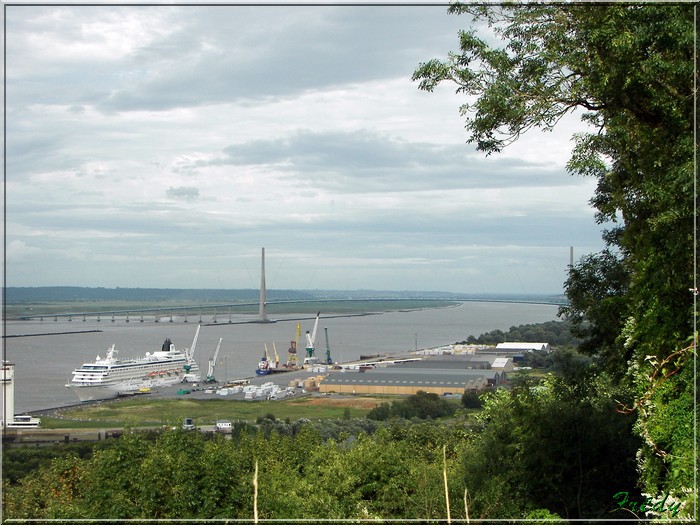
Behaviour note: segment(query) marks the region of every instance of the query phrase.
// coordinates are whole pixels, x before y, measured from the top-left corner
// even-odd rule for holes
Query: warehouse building
[[[492,370],[499,370],[507,372],[512,372],[514,369],[513,359],[509,357],[498,357],[492,362],[491,367]]]
[[[405,369],[437,369],[454,370],[477,369],[491,369],[491,361],[487,358],[481,358],[477,359],[476,356],[461,357],[453,356],[440,356],[440,358],[433,358],[414,361],[409,362],[399,363],[391,367],[392,369],[396,368]]]
[[[520,353],[541,350],[548,352],[550,351],[550,347],[549,343],[538,343],[516,342],[505,342],[497,344],[496,349],[496,353],[502,353],[509,352]]]
[[[462,394],[466,391],[481,391],[489,387],[499,386],[505,383],[505,372],[494,370],[482,370],[423,368],[393,366],[360,372],[334,373],[323,380],[318,387],[321,393],[380,394],[390,394],[411,395],[421,391],[440,395],[449,394]]]

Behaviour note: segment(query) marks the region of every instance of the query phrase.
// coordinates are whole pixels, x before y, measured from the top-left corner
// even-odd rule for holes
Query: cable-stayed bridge
[[[95,320],[99,322],[174,322],[225,323],[262,321],[256,317],[253,308],[259,308],[259,302],[234,302],[230,303],[171,306],[158,306],[143,308],[126,308],[50,313],[31,312],[31,314],[19,316],[21,320],[57,320],[80,321]],[[449,297],[442,298],[414,296],[416,297],[387,298],[345,298],[266,301],[265,306],[304,305],[318,305],[319,309],[323,309],[323,305],[342,303],[368,304],[417,302],[424,303],[447,303],[478,302],[532,304],[563,306],[567,304],[565,300],[556,297],[527,298]],[[245,314],[249,319],[241,321],[241,314]],[[262,322],[271,322],[265,318]]]

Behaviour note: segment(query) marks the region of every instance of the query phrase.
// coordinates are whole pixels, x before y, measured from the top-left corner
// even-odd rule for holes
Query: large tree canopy
[[[637,387],[638,430],[646,443],[641,455],[642,480],[649,490],[671,490],[686,494],[692,484],[692,415],[694,408],[692,375],[677,372],[692,365],[696,338],[694,331],[694,105],[694,6],[689,4],[567,4],[451,5],[451,13],[471,15],[475,29],[459,32],[459,50],[419,65],[413,76],[422,90],[432,91],[439,83],[452,82],[466,99],[460,110],[466,121],[468,140],[488,155],[499,151],[532,127],[551,130],[566,113],[579,109],[592,131],[574,136],[575,147],[567,168],[571,174],[596,177],[598,186],[591,200],[598,222],[607,228],[603,236],[609,247],[600,254],[584,257],[570,272],[566,287],[570,303],[561,313],[570,317],[586,340],[583,350],[599,358],[600,365],[618,379],[627,374],[626,382]],[[660,432],[663,427],[682,428],[677,432]],[[496,40],[481,36],[488,27]]]

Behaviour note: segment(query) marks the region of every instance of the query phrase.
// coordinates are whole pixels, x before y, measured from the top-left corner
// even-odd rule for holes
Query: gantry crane
[[[217,382],[214,375],[215,366],[219,351],[221,346],[222,338],[220,338],[215,351],[212,358],[209,359],[208,366],[208,370],[207,375],[205,379],[205,383],[210,383]]]

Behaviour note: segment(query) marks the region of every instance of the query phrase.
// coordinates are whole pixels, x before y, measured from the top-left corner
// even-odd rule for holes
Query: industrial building
[[[519,353],[542,350],[548,352],[550,351],[550,347],[549,343],[508,342],[496,344],[496,353],[512,353],[510,352]]]
[[[2,418],[0,421],[0,428],[31,428],[38,427],[40,423],[40,419],[27,415],[15,415],[14,410],[14,364],[3,360],[0,381],[2,385]]]
[[[481,391],[487,388],[501,386],[507,381],[505,372],[497,370],[486,370],[459,368],[441,368],[433,366],[421,367],[414,363],[408,363],[404,365],[396,365],[359,372],[332,373],[319,384],[319,392],[326,393],[376,394],[389,394],[412,395],[419,391],[438,394],[462,394],[466,391]]]
[[[491,370],[500,370],[506,372],[512,372],[514,369],[513,359],[509,357],[497,357],[491,364]]]

